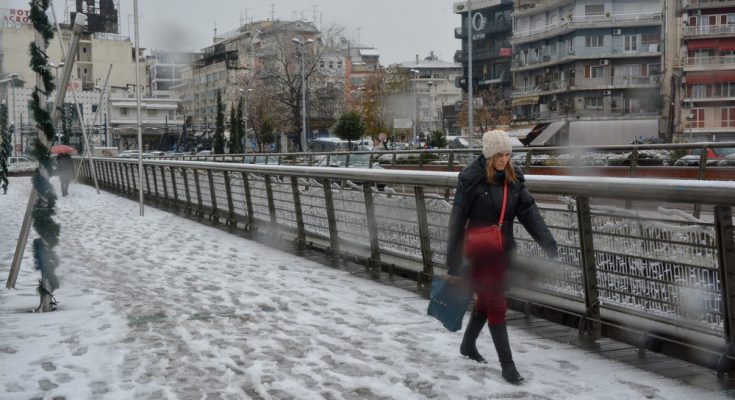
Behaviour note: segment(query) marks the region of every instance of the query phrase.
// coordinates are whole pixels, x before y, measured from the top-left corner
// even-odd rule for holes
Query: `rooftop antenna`
[[[248,10],[249,12],[250,8],[245,8],[244,11],[245,16],[244,17],[243,19],[242,12],[241,10],[240,19],[240,26],[241,28],[244,24],[243,25],[244,20],[246,23],[248,20]]]
[[[217,30],[216,21],[214,21],[214,37],[213,42],[216,41],[217,37]]]
[[[357,28],[357,44],[359,47],[361,43],[360,38],[361,28],[359,25]]]
[[[275,3],[271,3],[271,14],[270,12],[271,21],[275,21],[274,10]]]
[[[291,20],[294,21],[297,19],[297,12],[296,10],[292,10],[292,15]]]
[[[312,19],[313,24],[316,26],[317,22],[317,15],[318,5],[312,5],[313,16]],[[321,24],[320,25],[321,27]]]

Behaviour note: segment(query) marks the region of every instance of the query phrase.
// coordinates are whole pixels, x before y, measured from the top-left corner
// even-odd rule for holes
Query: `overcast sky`
[[[241,17],[256,20],[270,19],[272,5],[275,18],[284,20],[303,17],[312,21],[316,10],[317,25],[323,20],[323,25],[337,24],[345,27],[345,35],[354,42],[359,38],[361,43],[377,47],[381,55],[381,63],[385,65],[397,62],[413,60],[418,53],[423,59],[432,49],[443,61],[452,61],[455,50],[460,48],[460,41],[454,38],[453,29],[460,26],[460,17],[452,12],[452,0],[252,0],[139,0],[141,48],[170,49],[172,43],[176,44],[179,50],[197,51],[211,43],[215,22],[219,33],[235,29],[239,26]],[[130,29],[133,30],[133,0],[120,0],[120,33],[128,36],[128,15],[130,15]],[[28,0],[9,0],[9,7],[28,9]],[[65,0],[53,0],[60,19],[64,8]],[[70,8],[74,8],[75,0],[69,0]]]

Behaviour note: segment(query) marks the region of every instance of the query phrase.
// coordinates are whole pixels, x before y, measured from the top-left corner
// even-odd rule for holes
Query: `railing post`
[[[147,166],[143,166],[143,172],[145,181],[146,189],[146,193],[150,198],[151,194],[150,180],[148,172],[148,168]]]
[[[133,196],[134,192],[132,191],[132,187],[130,183],[130,174],[129,169],[130,165],[128,164],[124,164],[125,170],[125,174],[126,186],[125,184],[127,196]]]
[[[269,214],[270,222],[273,228],[277,223],[275,204],[273,196],[271,177],[270,175],[265,175],[265,184]]]
[[[448,169],[447,168],[448,173],[453,171],[455,152],[451,151],[449,154]],[[444,192],[444,198],[445,200],[449,200],[451,191],[451,189],[447,188]]]
[[[210,194],[212,206],[212,210],[209,216],[210,221],[215,223],[219,223],[219,217],[215,190],[213,176],[213,171],[210,169],[207,170],[208,179],[210,190]]]
[[[631,153],[630,165],[629,166],[628,177],[634,177],[635,173],[635,169],[637,168],[638,158],[638,147],[634,147],[634,148]],[[626,200],[625,205],[626,209],[628,209],[632,208],[633,204],[632,200]]]
[[[185,211],[187,214],[191,214],[192,212],[191,202],[191,198],[188,180],[188,174],[186,169],[182,168],[181,173],[183,179],[186,199],[186,204]]]
[[[586,311],[585,314],[588,319],[586,326],[586,332],[594,338],[599,338],[601,334],[600,311],[599,296],[594,252],[591,213],[589,198],[584,196],[578,196],[576,200],[577,206],[577,215],[579,232],[580,248],[580,261],[583,275],[585,306]]]
[[[735,343],[735,245],[733,233],[733,229],[732,209],[729,207],[718,206],[714,208],[715,216],[715,226],[717,238],[719,273],[720,274],[722,306],[726,352],[725,356],[732,356]],[[731,369],[729,362],[720,361],[717,366],[718,374]]]
[[[198,217],[203,217],[203,206],[201,192],[200,183],[198,177],[198,172],[195,168],[193,171],[194,174],[195,186],[197,197],[197,209],[194,214]]]
[[[227,199],[228,213],[228,217],[226,221],[226,225],[236,227],[237,221],[235,217],[233,200],[232,199],[231,184],[229,175],[228,171],[223,171],[223,175]]]
[[[153,179],[153,185],[155,192],[155,197],[156,201],[159,201],[160,200],[158,188],[157,179],[157,175],[154,166],[151,166],[151,172]]]
[[[700,156],[699,167],[698,171],[697,180],[703,180],[705,177],[705,173],[707,165],[708,154],[708,147],[706,144],[702,149]],[[701,213],[701,205],[702,204],[698,203],[694,205],[693,211],[693,215],[695,218],[699,218]]]
[[[424,159],[425,151],[422,150],[419,154],[418,166],[419,170],[421,170],[423,169],[423,165]]]
[[[364,201],[365,203],[367,224],[370,241],[371,253],[371,257],[369,261],[369,267],[378,271],[382,270],[381,262],[376,219],[373,195],[371,184],[363,183]]]
[[[164,166],[160,166],[161,181],[163,189],[163,206],[167,206],[169,202],[168,191],[167,187],[165,183],[165,168]]]
[[[336,257],[339,253],[339,246],[338,233],[336,221],[336,215],[334,207],[332,189],[330,180],[326,179],[322,183],[324,189],[325,199],[325,203],[327,215],[330,237],[331,248],[330,249],[332,256]]]
[[[530,168],[532,160],[533,151],[531,148],[526,154],[525,163],[523,169],[523,175],[528,174],[528,172]]]
[[[250,188],[247,172],[242,171],[242,176],[244,192],[246,206],[247,212],[247,220],[245,228],[246,231],[252,230],[254,221],[253,211],[253,207]]]
[[[121,175],[121,163],[117,162],[113,164],[113,167],[115,188],[118,193],[122,192],[123,185]]]
[[[130,166],[132,186],[132,190],[131,195],[133,196],[137,196],[137,188],[138,180],[136,179],[135,172],[137,169],[137,164],[131,164]],[[137,172],[140,173],[140,171]]]
[[[302,210],[298,181],[298,177],[291,177],[291,184],[293,196],[294,209],[296,222],[297,226],[297,243],[300,245],[304,245],[306,241]]]
[[[179,203],[177,185],[176,180],[175,167],[170,167],[170,173],[173,192],[173,198],[174,204],[173,206],[175,210],[179,210]]]
[[[422,274],[418,275],[417,282],[418,286],[421,287],[433,277],[433,270],[432,253],[430,243],[430,235],[423,187],[415,186],[414,190],[416,201],[416,209],[418,221],[419,233],[423,266]]]

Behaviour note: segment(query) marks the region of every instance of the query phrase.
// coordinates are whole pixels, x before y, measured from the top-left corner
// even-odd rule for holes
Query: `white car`
[[[38,162],[22,156],[16,156],[12,157],[8,157],[8,172],[23,172],[32,171],[38,168]]]

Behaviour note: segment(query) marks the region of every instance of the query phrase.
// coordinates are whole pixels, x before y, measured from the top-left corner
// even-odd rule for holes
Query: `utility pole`
[[[467,21],[467,29],[468,41],[467,45],[468,53],[468,75],[467,79],[468,91],[468,127],[469,149],[473,148],[474,121],[473,120],[474,103],[473,94],[473,70],[472,65],[473,61],[472,56],[472,0],[468,0],[467,3],[468,12]]]

